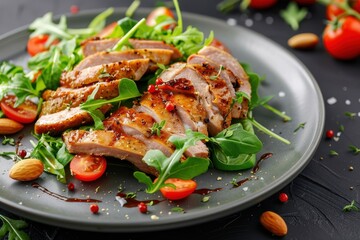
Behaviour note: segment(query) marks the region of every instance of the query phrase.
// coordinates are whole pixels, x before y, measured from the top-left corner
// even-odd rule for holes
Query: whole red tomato
[[[333,19],[334,17],[338,16],[343,13],[344,13],[344,10],[336,4],[341,4],[347,2],[349,6],[355,10],[356,11],[360,13],[360,0],[332,0],[332,3],[326,6],[326,18],[329,20]]]
[[[264,9],[269,8],[273,6],[277,3],[277,0],[250,0],[249,6],[254,9]]]
[[[353,59],[360,56],[360,20],[356,19],[357,18],[351,16],[347,16],[328,23],[323,33],[323,40],[324,46],[328,53],[335,58],[341,60],[348,60]]]

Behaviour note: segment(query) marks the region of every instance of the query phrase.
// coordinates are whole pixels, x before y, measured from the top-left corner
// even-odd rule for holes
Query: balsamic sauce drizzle
[[[44,187],[39,184],[35,182],[31,184],[33,188],[36,188],[49,195],[58,199],[62,200],[66,202],[84,202],[88,203],[95,202],[103,202],[100,200],[88,198],[83,199],[81,198],[70,198],[53,192]]]
[[[127,197],[127,194],[122,192],[118,192],[116,196],[120,197],[126,200],[126,202],[123,206],[128,208],[137,207],[138,207],[138,204],[142,202],[143,203],[147,204],[148,203],[152,203],[150,204],[155,205],[165,200],[145,200],[139,201],[141,200],[136,200],[135,198],[131,197]]]

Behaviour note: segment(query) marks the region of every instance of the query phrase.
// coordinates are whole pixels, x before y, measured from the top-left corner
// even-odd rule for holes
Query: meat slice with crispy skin
[[[95,66],[100,65],[118,62],[126,60],[143,59],[150,59],[151,64],[149,66],[149,71],[154,71],[158,68],[156,64],[161,64],[166,65],[170,64],[173,51],[166,49],[131,49],[127,50],[116,52],[118,51],[110,52],[99,52],[91,55],[85,58],[79,63],[75,66],[74,70],[77,71],[83,70],[83,69]]]
[[[149,59],[136,59],[132,60],[123,60],[115,62],[98,65],[90,67],[80,70],[74,70],[67,72],[63,72],[60,79],[60,86],[64,87],[73,88],[77,88],[87,86],[99,82],[111,81],[123,78],[127,78],[135,80],[139,80],[147,71],[149,67]]]
[[[87,100],[88,96],[98,87],[98,90],[94,97],[96,99],[102,98],[103,99],[110,99],[115,97],[119,95],[118,89],[118,85],[121,80],[115,80],[108,82],[99,82],[95,84],[85,87],[75,89],[71,88],[59,87],[55,91],[51,90],[46,90],[42,95],[44,100],[41,111],[40,115],[44,115],[54,113],[65,109],[69,107],[76,107]]]
[[[214,62],[225,67],[225,68],[229,70],[238,78],[239,82],[239,87],[234,90],[239,91],[246,93],[250,98],[251,94],[251,87],[248,76],[237,59],[227,52],[215,47],[211,46],[204,46],[197,54],[203,55],[210,59]],[[240,118],[244,118],[247,116],[248,106],[248,100],[245,98],[242,104],[241,114]]]
[[[129,39],[130,46],[134,49],[166,49],[174,51],[170,59],[175,60],[181,58],[182,56],[181,52],[176,48],[172,45],[166,43],[162,41],[153,40],[133,39]],[[83,43],[82,44],[82,51],[85,57],[97,53],[97,52],[108,51],[114,47],[116,43],[121,39],[119,38],[111,38],[107,39],[92,39],[88,40]]]
[[[159,175],[156,169],[146,164],[142,159],[148,149],[145,144],[139,140],[133,137],[125,135],[119,135],[112,131],[104,130],[95,130],[91,131],[79,130],[74,130],[63,133],[62,137],[69,152],[75,154],[82,153],[114,157],[122,160],[126,160],[130,162],[141,171],[155,176]]]
[[[40,116],[37,120],[34,125],[34,133],[39,134],[46,133],[50,135],[58,135],[66,130],[92,123],[93,120],[89,113],[84,110],[80,109],[80,107],[73,107],[75,108],[70,108],[54,113]],[[105,105],[98,110],[102,111],[104,113],[109,111],[111,107],[110,103],[109,105]]]

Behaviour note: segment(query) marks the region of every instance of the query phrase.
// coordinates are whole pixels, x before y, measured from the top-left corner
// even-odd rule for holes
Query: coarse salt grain
[[[346,100],[345,103],[346,105],[350,105],[351,103],[351,101],[350,100]]]
[[[237,20],[233,18],[229,18],[228,20],[227,18],[227,24],[231,26],[235,26],[237,24]]]
[[[327,99],[327,103],[331,105],[335,104],[337,101],[338,100],[334,97],[330,97],[332,98]]]

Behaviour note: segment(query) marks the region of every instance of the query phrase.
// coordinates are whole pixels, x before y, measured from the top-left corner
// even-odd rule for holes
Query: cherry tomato
[[[333,0],[334,3],[331,4],[328,4],[326,7],[326,18],[329,20],[333,19],[334,17],[338,16],[343,13],[344,13],[344,10],[343,10],[335,4],[336,3],[342,3],[346,1],[347,0]]]
[[[47,51],[49,48],[45,46],[46,43],[49,37],[48,35],[40,35],[29,38],[29,39],[27,43],[27,50],[30,56],[34,56],[39,53],[42,52]],[[56,44],[60,41],[56,40],[52,42],[52,44]]]
[[[175,189],[171,187],[167,186],[160,189],[161,192],[164,197],[170,200],[177,200],[182,199],[188,196],[194,192],[197,186],[197,183],[193,180],[185,180],[177,178],[170,178],[165,181],[165,183],[169,183],[174,184],[176,188]]]
[[[11,119],[20,123],[24,123],[25,124],[34,122],[37,116],[37,104],[36,104],[29,100],[27,100],[15,108],[14,106],[17,99],[16,96],[10,95],[4,96],[0,103],[1,109],[6,116]]]
[[[269,8],[273,6],[277,3],[277,0],[251,0],[249,6],[254,9],[265,9]]]
[[[149,15],[148,15],[146,19],[146,23],[148,26],[152,26],[156,25],[156,19],[160,16],[166,16],[171,18],[174,19],[174,14],[171,9],[168,8],[163,6],[160,6],[151,11]],[[171,29],[175,27],[175,24],[170,24],[163,27],[165,29]]]
[[[72,160],[70,163],[70,170],[72,175],[79,180],[84,181],[93,181],[99,178],[103,175],[105,171],[107,166],[107,162],[105,158],[106,157],[84,154],[77,154]]]
[[[356,0],[352,1],[351,7],[356,11],[360,13],[360,0]]]
[[[315,4],[317,0],[295,0],[295,2],[296,2],[300,5],[310,5]]]
[[[357,18],[351,16],[347,16],[335,21],[335,27],[332,22],[326,26],[323,35],[323,40],[324,46],[328,53],[335,58],[341,60],[348,60],[353,59],[360,56],[360,20],[356,19]]]

